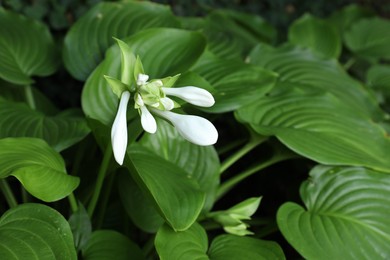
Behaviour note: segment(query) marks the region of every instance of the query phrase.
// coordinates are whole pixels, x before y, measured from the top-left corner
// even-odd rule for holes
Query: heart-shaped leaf
[[[129,259],[140,260],[145,259],[140,249],[137,245],[122,234],[116,231],[110,230],[100,230],[93,232],[91,237],[86,246],[82,251],[83,259],[87,260],[108,259],[112,259],[125,260]]]
[[[77,110],[72,110],[64,111],[54,116],[46,116],[39,111],[33,110],[23,103],[16,103],[7,101],[0,98],[0,138],[11,137],[34,137],[43,139],[52,147],[57,151],[61,151],[73,145],[85,137],[90,131],[84,119]]]
[[[390,99],[390,66],[386,65],[373,65],[367,72],[366,78],[367,84],[367,85],[371,87],[375,90],[380,92],[388,102]]]
[[[187,176],[186,172],[174,164],[167,161],[155,155],[147,149],[137,144],[134,144],[128,148],[128,156],[125,160],[125,165],[129,168],[132,175],[137,182],[155,203],[156,207],[164,219],[168,222],[171,227],[177,231],[185,230],[193,224],[198,216],[204,204],[205,196],[195,181]]]
[[[65,65],[69,72],[76,78],[80,80],[85,80],[103,58],[105,50],[115,42],[111,37],[124,38],[147,28],[158,27],[178,27],[178,22],[168,7],[148,2],[135,2],[117,2],[113,3],[105,2],[100,3],[90,10],[73,25],[67,34],[65,38],[63,57]],[[162,42],[158,42],[165,46]]]
[[[33,83],[31,76],[35,75],[40,76],[46,76],[52,74],[56,69],[58,65],[58,57],[53,39],[47,27],[43,24],[39,22],[0,8],[0,24],[3,24],[0,28],[0,78],[18,85],[27,85]]]
[[[283,204],[278,211],[277,216],[278,225],[282,233],[291,245],[306,259],[386,259],[390,257],[390,220],[389,216],[390,208],[390,176],[363,168],[348,168],[319,166],[310,171],[310,179],[302,184],[300,191],[302,199],[307,209],[291,202]]]
[[[4,178],[10,175],[15,176],[32,195],[42,200],[47,202],[59,200],[70,194],[79,184],[79,178],[73,176],[67,175],[64,162],[60,154],[53,150],[47,143],[40,139],[34,138],[5,138],[0,140],[0,178]]]
[[[309,48],[315,52],[325,57],[332,58],[336,58],[340,55],[341,51],[341,40],[337,31],[335,27],[330,23],[310,15],[306,14],[292,24],[289,29],[288,36],[290,42],[296,45]]]
[[[92,230],[92,226],[90,218],[86,210],[83,205],[79,203],[77,212],[73,213],[69,219],[69,224],[71,228],[75,242],[75,245],[78,251],[82,249],[85,246],[89,240],[91,236]]]
[[[276,242],[257,239],[250,237],[242,237],[231,235],[220,235],[213,240],[210,246],[209,252],[209,256],[211,260],[223,260],[246,259],[278,259],[282,260],[286,258],[281,248]]]
[[[167,259],[165,260],[194,259],[200,259],[205,260],[209,259],[206,253],[208,246],[208,240],[206,232],[198,223],[194,223],[190,228],[185,231],[181,232],[176,232],[166,225],[162,226],[157,233],[155,239],[155,246],[159,256],[162,260]]]
[[[72,234],[68,223],[62,215],[53,209],[47,206],[39,204],[29,204],[31,203],[18,206],[7,211],[0,219],[0,253],[1,259],[13,259],[17,260],[26,259],[61,259],[65,260],[78,259],[74,245]]]
[[[373,121],[369,116],[361,114],[330,94],[326,93],[313,91],[311,87],[294,83],[280,83],[274,88],[280,91],[246,107],[239,109],[236,114],[239,119],[250,124],[255,131],[264,135],[274,135],[287,146],[295,152],[324,164],[366,166],[383,171],[390,172],[390,161],[386,159],[390,151],[390,139],[385,130],[380,124]]]
[[[375,18],[362,19],[356,22],[345,34],[345,43],[348,48],[353,52],[362,57],[370,59],[390,59],[390,36],[388,32],[388,28],[390,27],[390,21],[383,19],[375,17]]]
[[[175,75],[189,69],[197,60],[203,52],[206,45],[205,40],[200,33],[176,29],[149,29],[136,34],[125,41],[132,49],[135,54],[141,57],[145,72],[152,79]],[[84,112],[87,116],[98,120],[107,125],[111,124],[116,114],[118,99],[109,86],[103,76],[106,75],[116,78],[120,78],[120,56],[119,47],[115,45],[107,51],[105,60],[100,64],[88,79],[84,87],[82,95],[82,105]]]

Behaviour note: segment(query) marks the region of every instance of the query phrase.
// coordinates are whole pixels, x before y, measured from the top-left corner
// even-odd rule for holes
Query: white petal
[[[138,74],[137,83],[137,85],[142,85],[146,84],[146,83],[149,78],[149,76],[145,74],[140,74],[142,73]]]
[[[126,116],[128,101],[129,103],[130,94],[128,91],[124,91],[121,96],[120,102],[116,116],[111,130],[111,139],[114,157],[118,164],[122,165],[124,160],[128,140],[127,125],[127,120]]]
[[[178,97],[194,105],[204,107],[210,107],[214,105],[215,101],[211,93],[204,89],[192,86],[186,86],[188,87],[172,88],[162,88],[166,95],[169,95]]]
[[[167,97],[163,98],[160,99],[160,100],[166,111],[167,110],[172,110],[174,108],[174,104],[173,100]]]
[[[187,140],[195,144],[203,146],[212,145],[216,143],[218,138],[218,133],[216,129],[212,123],[206,119],[198,116],[177,114],[169,111],[164,111],[153,109],[153,112],[162,117],[170,121],[175,127],[181,136]]]
[[[140,94],[137,94],[136,101],[137,105],[141,107],[144,106],[144,102]]]
[[[154,117],[153,116],[146,107],[147,106],[142,106],[140,107],[141,111],[141,122],[142,126],[145,131],[153,134],[155,133],[157,129],[157,125]]]

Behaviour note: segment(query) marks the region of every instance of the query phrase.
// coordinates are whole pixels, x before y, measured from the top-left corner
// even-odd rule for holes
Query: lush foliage
[[[306,259],[390,259],[390,102],[390,22],[359,6],[347,6],[322,19],[306,14],[293,22],[285,36],[260,16],[229,10],[213,10],[203,17],[176,17],[168,6],[147,2],[103,2],[96,4],[87,1],[89,6],[55,6],[53,17],[46,9],[35,19],[13,11],[10,4],[0,8],[0,185],[2,193],[0,208],[0,259],[282,259],[299,255]],[[62,101],[73,98],[68,87],[79,89],[78,103]],[[72,19],[65,18],[67,9],[77,9]]]

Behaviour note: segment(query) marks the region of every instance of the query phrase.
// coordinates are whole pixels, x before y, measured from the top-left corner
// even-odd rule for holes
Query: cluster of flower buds
[[[149,76],[144,73],[142,64],[139,57],[135,58],[127,44],[117,39],[122,55],[122,75],[120,80],[107,76],[105,78],[114,92],[120,99],[118,111],[113,124],[111,133],[111,137],[114,156],[119,165],[123,164],[127,146],[127,119],[126,115],[128,104],[132,95],[134,99],[134,108],[137,109],[141,117],[141,123],[144,130],[152,134],[157,131],[157,125],[154,115],[158,116],[170,122],[177,130],[182,137],[195,144],[205,146],[215,144],[218,138],[218,132],[212,123],[206,119],[198,116],[180,114],[170,111],[180,106],[180,105],[169,97],[174,96],[194,105],[204,107],[209,107],[213,106],[215,102],[213,96],[207,90],[193,86],[173,87],[180,75],[159,79],[149,80]]]

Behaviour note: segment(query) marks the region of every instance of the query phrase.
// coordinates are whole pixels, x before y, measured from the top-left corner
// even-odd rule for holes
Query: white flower
[[[194,105],[204,107],[210,107],[214,105],[215,101],[212,95],[207,90],[200,88],[192,86],[186,86],[188,87],[171,88],[167,88],[163,87],[162,89],[166,95],[175,96],[180,98]]]
[[[128,102],[130,97],[130,92],[124,91],[121,96],[120,102],[117,113],[111,131],[111,138],[113,151],[115,159],[118,163],[118,164],[122,165],[124,160],[127,144],[128,139],[127,128],[127,119],[126,115]]]
[[[216,129],[212,123],[206,119],[198,116],[177,114],[169,111],[164,111],[153,109],[152,112],[166,119],[172,123],[182,137],[191,142],[198,145],[204,146],[211,145],[215,144],[218,138],[218,133]]]

